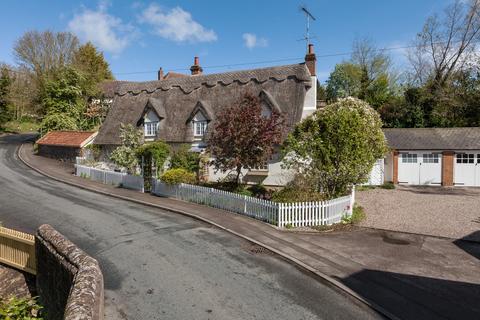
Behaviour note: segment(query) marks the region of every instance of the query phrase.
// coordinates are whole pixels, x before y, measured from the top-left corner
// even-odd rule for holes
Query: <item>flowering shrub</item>
[[[383,157],[387,150],[387,145],[382,129],[382,124],[379,114],[364,101],[354,98],[344,98],[319,110],[299,123],[289,135],[284,144],[284,166],[296,170],[298,174],[309,180],[314,191],[325,193],[328,198],[344,195],[352,184],[358,184],[366,181],[371,170],[376,160]]]
[[[170,169],[165,172],[159,179],[167,184],[178,184],[180,183],[195,184],[196,180],[195,174],[184,169],[179,168],[175,169]]]

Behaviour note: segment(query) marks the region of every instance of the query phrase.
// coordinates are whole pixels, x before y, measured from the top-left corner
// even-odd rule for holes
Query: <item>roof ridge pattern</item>
[[[253,69],[236,71],[176,78],[143,82],[126,82],[120,85],[116,91],[116,95],[123,96],[129,94],[137,95],[143,92],[150,94],[158,90],[167,91],[173,88],[180,88],[186,95],[203,86],[212,87],[220,84],[227,86],[235,82],[242,84],[246,84],[252,81],[263,83],[270,80],[283,81],[291,77],[295,77],[298,81],[310,83],[310,74],[304,63],[290,65]]]

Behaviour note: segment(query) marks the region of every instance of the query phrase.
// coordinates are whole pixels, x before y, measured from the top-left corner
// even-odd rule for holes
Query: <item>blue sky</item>
[[[299,40],[305,32],[305,20],[298,8],[300,4],[306,4],[317,20],[310,26],[316,53],[319,57],[317,66],[319,78],[323,82],[336,64],[349,56],[320,57],[324,55],[350,52],[353,40],[359,37],[369,37],[381,47],[399,47],[407,45],[421,29],[426,18],[436,12],[440,13],[450,0],[310,0],[300,1],[294,0],[190,1],[69,1],[3,0],[0,5],[0,62],[14,63],[12,48],[16,39],[25,32],[34,29],[38,30],[73,31],[84,41],[90,40],[103,51],[116,78],[123,80],[151,80],[156,78],[156,71],[161,66],[165,71],[172,70],[187,73],[195,55],[199,56],[205,73],[210,73],[263,66],[301,62],[305,53],[305,43]],[[404,63],[402,49],[389,52],[399,67]],[[238,65],[245,63],[279,60],[289,60],[265,63]]]

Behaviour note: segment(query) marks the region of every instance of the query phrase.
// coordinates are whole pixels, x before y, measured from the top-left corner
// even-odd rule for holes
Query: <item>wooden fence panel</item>
[[[35,242],[33,235],[2,227],[0,227],[0,262],[18,269],[34,274],[36,274]]]

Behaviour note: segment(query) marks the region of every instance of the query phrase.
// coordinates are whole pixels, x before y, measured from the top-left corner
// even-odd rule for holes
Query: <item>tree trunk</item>
[[[241,165],[237,165],[236,171],[237,173],[236,178],[236,182],[237,186],[240,185],[240,178],[242,166]]]

